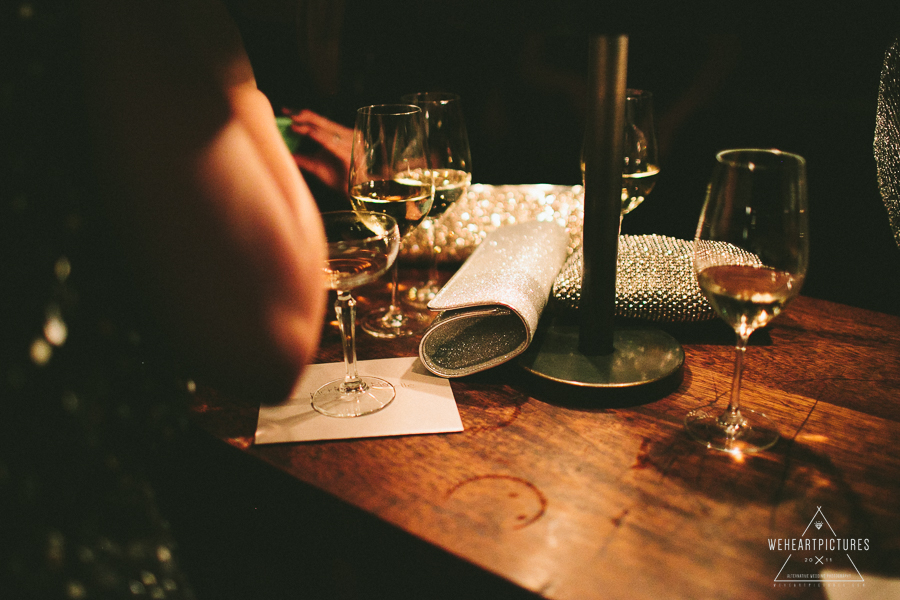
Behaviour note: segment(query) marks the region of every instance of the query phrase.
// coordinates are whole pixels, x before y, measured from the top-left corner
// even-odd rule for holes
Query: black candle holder
[[[585,165],[583,247],[583,275],[577,325],[556,321],[551,313],[543,320],[533,342],[519,360],[521,366],[533,374],[552,381],[585,387],[624,388],[662,381],[677,372],[684,363],[684,350],[669,333],[649,327],[617,327],[615,321],[616,280],[621,211],[622,138],[627,74],[628,37],[624,35],[592,37],[589,54],[589,109],[584,146]]]

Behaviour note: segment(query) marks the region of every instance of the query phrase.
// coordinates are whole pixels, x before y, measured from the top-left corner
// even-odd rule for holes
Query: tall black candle
[[[628,38],[624,35],[608,36],[592,37],[589,52],[589,90],[587,122],[584,143],[585,174],[584,181],[583,275],[580,304],[579,351],[586,355],[604,355],[613,353],[617,253],[621,211],[622,148],[627,71]]]

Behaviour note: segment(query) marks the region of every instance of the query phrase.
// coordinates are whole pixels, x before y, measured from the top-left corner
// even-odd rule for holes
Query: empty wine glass
[[[430,178],[421,175],[429,169],[427,157],[424,113],[419,107],[405,104],[390,104],[363,107],[358,110],[353,136],[349,181],[351,201],[356,209],[390,214],[396,221],[401,236],[406,236],[418,226],[431,210],[434,194],[434,185]],[[374,311],[363,319],[362,328],[368,333],[377,337],[394,338],[417,334],[426,329],[428,316],[421,313],[404,311],[398,296],[398,267],[395,261],[392,274],[391,305]]]
[[[735,366],[728,407],[721,415],[712,414],[705,408],[693,411],[686,416],[685,425],[689,434],[707,447],[730,452],[753,452],[771,447],[779,437],[775,424],[763,414],[740,407],[743,361],[750,333],[774,319],[799,292],[807,271],[809,248],[805,159],[800,156],[776,150],[742,149],[719,152],[694,240],[693,267],[701,289],[717,314],[736,331]]]
[[[440,290],[438,264],[441,248],[437,242],[435,232],[437,222],[450,206],[464,195],[471,181],[471,156],[466,127],[459,96],[451,93],[435,92],[425,92],[403,96],[401,101],[418,106],[424,111],[430,170],[425,175],[430,176],[434,183],[435,195],[432,207],[421,226],[426,231],[429,254],[429,271],[427,281],[409,289],[408,300],[416,306],[425,306]]]
[[[335,309],[341,334],[346,368],[345,378],[332,381],[319,388],[312,396],[312,407],[320,413],[334,417],[355,417],[376,412],[389,404],[395,396],[395,390],[390,383],[382,379],[358,374],[355,345],[355,302],[349,290],[374,281],[389,269],[396,259],[400,245],[400,235],[396,221],[389,215],[372,212],[339,211],[322,213],[326,234],[328,255],[325,270],[329,287],[337,292]]]
[[[654,118],[652,93],[645,90],[627,89],[625,102],[623,142],[622,201],[622,216],[630,212],[643,202],[653,189],[660,172]],[[584,156],[582,151],[581,166],[583,178],[585,167]]]

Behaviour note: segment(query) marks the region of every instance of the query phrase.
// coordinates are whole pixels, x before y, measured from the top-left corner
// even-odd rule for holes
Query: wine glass
[[[405,104],[388,104],[362,107],[358,110],[353,136],[349,182],[351,201],[355,209],[389,214],[395,219],[402,237],[413,231],[427,216],[433,203],[434,186],[430,178],[421,175],[428,171],[424,113],[419,107]],[[375,311],[362,320],[362,328],[371,335],[383,338],[394,338],[414,335],[424,330],[428,323],[427,316],[421,313],[404,311],[398,296],[398,266],[395,261],[392,274],[391,301],[388,306]]]
[[[655,129],[652,93],[645,90],[627,89],[625,102],[623,142],[622,201],[622,216],[630,212],[643,202],[653,189],[660,171],[658,160],[658,153]],[[584,156],[582,151],[581,167],[583,178],[585,167]]]
[[[652,93],[645,90],[629,89],[626,94],[625,111],[625,127],[623,144],[622,215],[628,214],[644,201],[654,187],[660,170],[654,120]]]
[[[424,110],[430,171],[422,174],[431,176],[436,190],[432,207],[421,226],[426,232],[429,251],[429,271],[427,281],[409,289],[408,299],[414,306],[426,306],[439,290],[438,259],[442,249],[437,243],[435,232],[437,221],[451,205],[464,195],[471,182],[471,153],[459,95],[433,91],[402,96],[402,101],[418,106]]]
[[[355,345],[355,302],[349,290],[374,281],[389,269],[396,259],[400,246],[400,235],[396,221],[387,214],[361,211],[339,211],[322,213],[326,234],[328,255],[325,270],[329,287],[337,292],[335,309],[341,333],[346,369],[346,377],[326,383],[312,395],[312,408],[325,415],[335,417],[355,417],[379,411],[390,403],[395,396],[395,390],[390,383],[382,379],[358,374]]]
[[[774,319],[799,292],[806,275],[809,250],[805,159],[795,154],[765,149],[740,149],[719,152],[694,240],[693,267],[701,290],[717,313],[736,332],[735,365],[728,408],[720,415],[711,414],[704,408],[693,411],[685,417],[685,427],[692,437],[710,448],[737,453],[763,450],[773,445],[779,437],[775,424],[763,414],[740,407],[742,368],[748,340],[753,331]]]

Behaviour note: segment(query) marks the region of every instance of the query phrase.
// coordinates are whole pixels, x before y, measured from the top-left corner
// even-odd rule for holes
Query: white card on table
[[[317,364],[308,366],[288,402],[277,405],[261,405],[254,443],[260,444],[456,432],[462,431],[463,427],[449,381],[433,375],[425,369],[417,357],[407,357],[357,362],[360,375],[372,375],[386,380],[394,386],[397,395],[389,405],[376,413],[354,418],[339,418],[324,416],[311,407],[311,394],[330,381],[344,377],[345,371],[344,363]]]

